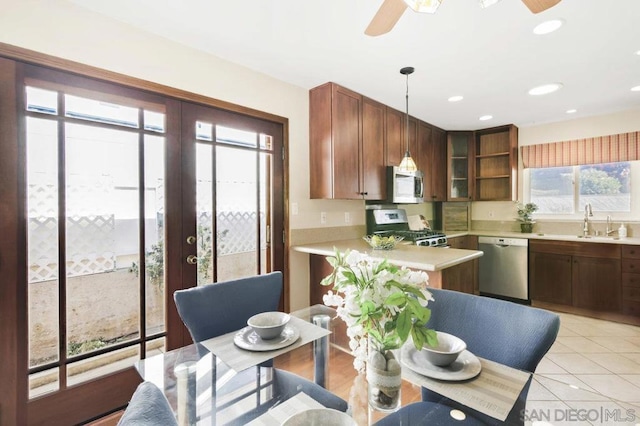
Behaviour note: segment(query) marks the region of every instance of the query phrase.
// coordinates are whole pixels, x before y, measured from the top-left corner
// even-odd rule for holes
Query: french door
[[[19,317],[27,318],[27,327],[16,325],[25,335],[18,354],[27,360],[14,363],[25,368],[25,395],[28,424],[70,424],[84,421],[124,405],[141,379],[132,367],[136,360],[192,342],[174,308],[174,290],[284,269],[284,221],[283,128],[282,124],[35,66],[18,65],[16,76],[17,137],[20,183],[17,211],[23,211],[24,241],[17,237],[26,257],[25,270],[14,274],[23,279],[24,305],[17,306]]]

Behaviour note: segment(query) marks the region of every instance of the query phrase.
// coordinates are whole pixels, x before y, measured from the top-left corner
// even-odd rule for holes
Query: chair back
[[[174,297],[178,312],[189,331],[194,342],[199,342],[243,328],[250,317],[258,313],[277,310],[283,286],[282,272],[277,272],[222,282],[176,291]]]
[[[132,397],[123,415],[116,426],[156,426],[160,425],[167,426],[178,425],[170,406],[169,403],[159,388],[151,382],[142,382],[137,388]]]
[[[454,291],[432,289],[434,300],[428,304],[432,314],[427,327],[454,335],[466,341],[468,350],[477,356],[504,364],[517,369],[533,372],[556,339],[560,323],[559,317],[551,312],[511,302],[480,296],[476,296]]]

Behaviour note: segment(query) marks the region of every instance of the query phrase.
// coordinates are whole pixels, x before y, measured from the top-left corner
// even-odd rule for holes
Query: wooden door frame
[[[28,341],[27,334],[27,311],[19,307],[26,307],[27,291],[25,286],[27,269],[25,252],[26,236],[24,187],[25,181],[25,159],[17,144],[20,127],[24,125],[19,119],[17,100],[21,79],[19,73],[20,64],[25,63],[72,73],[171,98],[177,101],[189,101],[234,112],[280,124],[283,132],[283,158],[284,203],[282,215],[284,231],[289,230],[288,205],[289,174],[287,157],[284,153],[288,152],[288,119],[283,117],[133,77],[3,43],[0,43],[0,97],[0,195],[3,201],[0,211],[0,227],[3,237],[0,241],[0,273],[3,279],[0,289],[0,353],[3,361],[0,366],[0,424],[27,424],[28,383],[27,366]],[[184,326],[181,330],[166,330],[173,337],[166,340],[169,348],[180,346],[184,340]],[[288,312],[290,303],[289,274],[284,273],[284,307]],[[283,271],[289,264],[289,235],[286,231],[283,249]],[[167,297],[167,319],[178,317],[171,297]],[[167,236],[167,244],[175,244],[183,238],[175,233]],[[180,152],[171,152],[171,158],[167,159],[169,167],[180,158]],[[170,274],[166,279],[176,282],[179,271]],[[177,179],[170,184],[180,186],[186,184]],[[167,221],[176,221],[175,215],[168,215]],[[129,386],[135,376],[127,374]],[[74,398],[71,391],[68,398]]]

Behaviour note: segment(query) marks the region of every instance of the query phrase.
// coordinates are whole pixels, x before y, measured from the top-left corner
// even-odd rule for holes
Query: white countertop
[[[474,259],[483,255],[482,251],[447,248],[423,247],[410,244],[399,244],[392,250],[373,250],[363,239],[350,239],[348,240],[332,241],[320,243],[304,244],[292,247],[295,251],[318,255],[329,256],[333,255],[335,251],[344,252],[348,250],[356,250],[367,254],[374,258],[388,259],[391,264],[429,271],[439,271]]]
[[[490,231],[475,230],[471,231],[453,231],[445,233],[448,238],[453,238],[467,235],[512,238],[538,239],[543,240],[550,240],[569,241],[595,243],[619,244],[632,245],[640,245],[640,238],[636,237],[632,237],[620,238],[615,235],[607,237],[605,236],[592,236],[584,237],[576,235],[556,234],[534,233],[507,232],[499,231]]]

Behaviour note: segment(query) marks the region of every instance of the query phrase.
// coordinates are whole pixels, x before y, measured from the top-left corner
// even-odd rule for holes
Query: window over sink
[[[614,215],[615,220],[623,220],[628,218],[637,217],[640,212],[640,187],[632,185],[632,176],[640,176],[640,161],[619,162],[561,167],[530,168],[524,169],[524,190],[526,199],[538,205],[539,209],[537,216],[552,216],[557,219],[563,216],[567,218],[582,217],[585,204],[590,203],[594,212]]]

